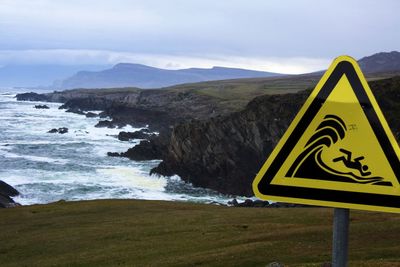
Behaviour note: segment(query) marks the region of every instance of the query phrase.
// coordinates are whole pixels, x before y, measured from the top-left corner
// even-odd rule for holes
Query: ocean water
[[[14,92],[9,92],[0,89],[0,179],[15,187],[22,194],[14,200],[24,205],[47,203],[63,200],[67,201],[97,199],[141,199],[200,202],[207,203],[225,203],[231,198],[213,191],[200,188],[194,188],[191,184],[185,183],[177,176],[168,177],[150,176],[148,172],[160,162],[158,161],[134,161],[124,158],[107,157],[107,152],[123,152],[141,141],[135,140],[128,142],[119,141],[116,137],[120,131],[134,131],[139,129],[128,126],[120,129],[97,128],[93,126],[98,122],[99,118],[88,118],[84,116],[66,112],[57,108],[62,104],[52,103],[16,101]],[[50,129],[64,127],[70,128],[67,134],[47,133]],[[34,109],[35,104],[47,104],[51,109]]]

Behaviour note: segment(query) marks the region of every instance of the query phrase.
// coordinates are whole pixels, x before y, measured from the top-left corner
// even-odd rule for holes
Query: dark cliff
[[[258,97],[251,101],[243,111],[234,113],[227,116],[222,116],[205,121],[194,121],[178,125],[173,129],[168,151],[163,162],[152,171],[164,175],[178,174],[184,180],[192,183],[196,186],[207,187],[225,193],[249,196],[253,195],[251,184],[257,172],[281,137],[307,97],[309,93],[304,91],[296,94],[276,95],[267,95]],[[400,77],[371,82],[370,85],[397,139],[400,137]]]
[[[152,130],[163,131],[169,131],[175,124],[192,119],[204,119],[223,114],[231,113],[236,107],[221,104],[221,99],[194,91],[170,90],[165,89],[143,90],[132,88],[121,88],[119,89],[79,89],[43,94],[32,93],[18,94],[16,100],[23,101],[44,101],[65,103],[59,108],[68,109],[78,113],[82,111],[99,110],[103,111],[102,116],[108,116],[112,118],[112,122],[108,126],[122,126],[128,124],[135,126],[141,127],[149,125]]]
[[[192,183],[196,186],[211,188],[224,193],[252,196],[251,183],[263,162],[272,150],[307,97],[307,91],[295,94],[277,95],[269,95],[258,97],[249,103],[245,110],[226,116],[222,116],[205,121],[195,121],[178,125],[173,129],[167,156],[161,164],[152,171],[165,175],[177,174],[184,180]]]

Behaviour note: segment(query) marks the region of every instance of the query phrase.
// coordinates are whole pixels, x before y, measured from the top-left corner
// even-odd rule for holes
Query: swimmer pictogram
[[[337,149],[342,155],[333,159],[332,161],[328,162],[324,159],[323,155],[326,148],[333,146],[341,140],[346,138],[347,127],[343,119],[338,116],[331,114],[327,114],[317,128],[315,132],[308,141],[303,151],[296,159],[287,172],[286,177],[292,177],[333,181],[390,186],[393,184],[389,181],[385,181],[385,177],[374,176],[366,163],[368,159],[361,155],[354,158],[353,153],[347,149],[339,147]],[[336,166],[341,167],[339,171]]]

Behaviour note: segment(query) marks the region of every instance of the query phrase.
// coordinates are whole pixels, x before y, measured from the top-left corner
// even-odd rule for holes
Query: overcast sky
[[[120,62],[136,62],[164,68],[209,67],[214,65],[238,67],[288,73],[302,73],[326,68],[334,57],[345,54],[358,58],[382,51],[400,50],[400,1],[383,0],[379,1],[359,0],[312,1],[256,0],[147,0],[143,1],[117,0],[0,0],[0,65],[15,63],[31,64],[44,63],[71,64],[114,64]]]

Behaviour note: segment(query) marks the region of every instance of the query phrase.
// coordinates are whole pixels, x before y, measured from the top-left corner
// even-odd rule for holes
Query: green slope
[[[0,210],[0,266],[7,266],[249,266],[263,266],[276,260],[290,266],[318,266],[330,260],[331,240],[332,209],[322,208],[284,208],[280,209],[254,208],[234,208],[174,202],[122,200],[103,200],[69,203],[63,202],[47,205],[30,206]],[[396,266],[400,260],[400,233],[400,216],[394,214],[351,211],[350,240],[350,266]]]

